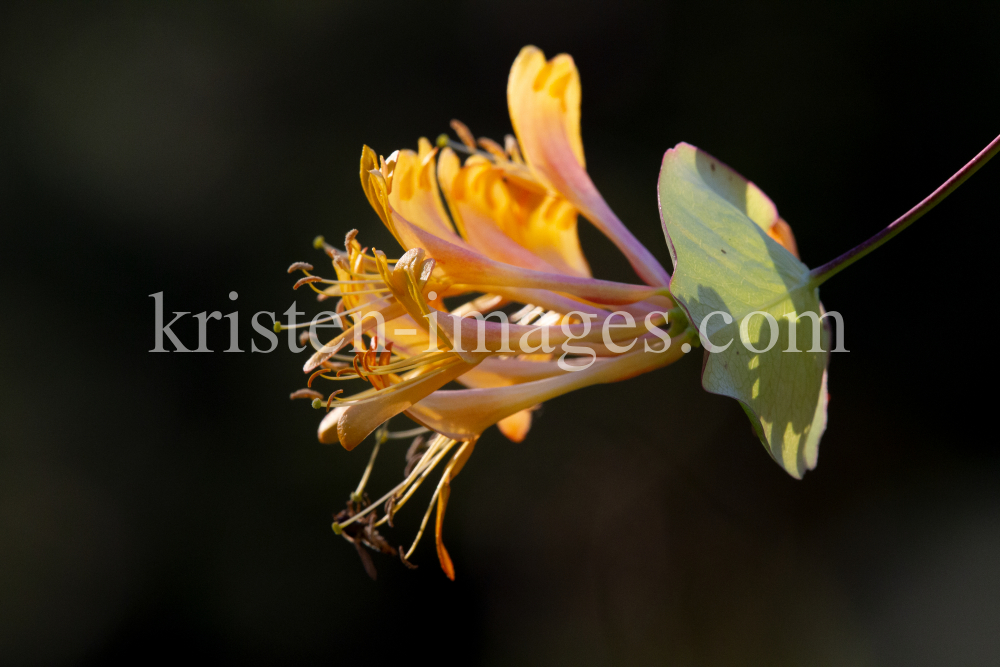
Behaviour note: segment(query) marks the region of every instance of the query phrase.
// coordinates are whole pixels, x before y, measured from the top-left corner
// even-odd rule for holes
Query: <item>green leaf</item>
[[[707,391],[739,400],[766,449],[785,470],[798,479],[816,464],[819,442],[826,425],[826,374],[830,333],[818,295],[818,289],[810,280],[809,269],[766,232],[780,220],[772,202],[753,184],[722,163],[689,144],[682,143],[664,155],[659,185],[661,219],[675,269],[670,285],[672,295],[687,312],[691,322],[706,334],[702,384]],[[775,345],[762,354],[772,337],[770,323],[763,314],[749,315],[757,311],[771,314],[778,328]],[[717,310],[732,317],[728,325],[722,315],[708,316]],[[741,337],[740,325],[748,315],[745,337]],[[793,334],[798,352],[787,351]],[[725,352],[707,350],[731,342]],[[814,348],[814,329],[819,337],[819,346]]]

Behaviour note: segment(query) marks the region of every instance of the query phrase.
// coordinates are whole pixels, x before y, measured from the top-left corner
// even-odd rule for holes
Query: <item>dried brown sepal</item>
[[[395,495],[393,495],[385,502],[384,509],[388,524],[390,528],[394,528],[393,518],[394,516],[396,499],[397,499]]]
[[[362,562],[363,567],[368,575],[372,580],[377,580],[377,570],[371,557],[364,546],[359,541],[355,541],[354,544],[356,550]]]
[[[371,549],[392,555],[396,555],[396,551],[378,534],[373,525],[375,517],[373,513],[367,522],[351,524],[342,528],[341,536],[354,545],[364,568],[366,572],[373,580],[377,580],[377,571],[373,560],[367,549]],[[334,521],[339,524],[345,522],[369,505],[370,501],[366,493],[359,502],[348,501],[346,509],[341,511],[334,516]]]

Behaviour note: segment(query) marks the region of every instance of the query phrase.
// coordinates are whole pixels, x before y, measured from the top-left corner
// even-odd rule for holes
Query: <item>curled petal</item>
[[[398,150],[389,199],[389,204],[405,218],[426,231],[443,238],[457,239],[442,202],[435,170],[435,158],[437,149],[431,149],[426,139],[420,139],[421,150],[419,154],[409,150]]]
[[[335,437],[346,450],[352,450],[380,425],[392,417],[405,411],[415,403],[459,376],[475,365],[456,360],[451,366],[426,372],[418,378],[399,388],[392,387],[363,402],[345,407],[336,420],[328,416],[321,424],[319,436],[321,442],[331,441]]]
[[[580,129],[580,108],[581,92],[579,74],[570,55],[561,54],[548,61],[538,47],[528,46],[521,51],[512,67],[508,83],[508,103],[512,122],[526,160],[536,178],[564,197],[607,236],[625,255],[637,273],[649,285],[666,285],[670,277],[656,259],[638,241],[612,211],[594,185],[586,171]]]

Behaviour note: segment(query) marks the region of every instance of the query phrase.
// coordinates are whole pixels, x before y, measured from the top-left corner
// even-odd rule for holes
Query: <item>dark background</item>
[[[385,154],[446,130],[453,116],[497,140],[510,131],[505,98],[507,71],[522,44],[574,55],[583,80],[583,135],[590,175],[638,239],[670,267],[656,208],[655,184],[662,152],[683,139],[709,151],[759,184],[795,229],[804,262],[815,267],[870,236],[933,190],[1000,132],[999,3],[796,3],[751,7],[712,3],[562,2],[514,1],[437,4],[8,4],[0,17],[0,443],[0,663],[101,664],[125,657],[259,662],[637,665],[979,665],[1000,663],[1000,464],[995,437],[993,292],[1000,160],[988,166],[911,230],[823,287],[825,305],[845,315],[848,353],[832,358],[830,418],[817,469],[796,482],[767,457],[737,403],[701,391],[699,356],[623,384],[590,388],[547,403],[526,441],[515,446],[491,429],[453,488],[445,535],[459,575],[453,584],[439,571],[431,537],[418,548],[414,573],[378,556],[379,581],[366,578],[355,552],[328,527],[366,464],[370,443],[351,453],[316,443],[317,413],[286,396],[303,384],[301,354],[226,354],[226,323],[213,327],[212,354],[153,354],[153,292],[164,291],[167,311],[240,311],[242,348],[249,349],[253,312],[285,310],[294,297],[311,315],[319,308],[284,271],[292,260],[322,261],[310,241],[358,227],[366,244],[393,247],[358,187],[357,164],[362,142]],[[629,268],[585,221],[582,239],[597,276],[631,280]],[[386,489],[400,477],[405,443],[394,443],[381,457],[370,488]],[[414,502],[389,538],[408,545],[424,508]],[[194,323],[174,328],[193,347]]]

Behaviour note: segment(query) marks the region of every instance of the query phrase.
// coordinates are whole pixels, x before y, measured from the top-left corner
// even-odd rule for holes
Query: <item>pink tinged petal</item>
[[[574,295],[596,303],[613,304],[633,303],[665,291],[665,287],[649,287],[536,271],[489,259],[468,247],[464,242],[450,242],[426,231],[408,221],[389,205],[388,184],[383,174],[373,169],[366,187],[366,194],[373,206],[402,246],[410,250],[421,248],[438,263],[439,275],[446,276],[451,284],[484,285],[546,289]],[[369,162],[371,150],[366,148]]]
[[[484,360],[477,366],[460,377],[458,381],[470,388],[489,388],[529,382],[561,375],[566,372],[554,361],[541,361],[513,358],[501,358],[494,355]]]
[[[527,383],[487,389],[472,389],[434,392],[412,407],[407,413],[428,427],[453,439],[467,439],[477,437],[488,427],[515,413],[556,397],[590,385],[621,381],[672,363],[684,355],[677,340],[663,354],[654,354],[641,351],[609,359],[599,359],[585,370],[566,372],[559,376]]]
[[[536,177],[563,196],[611,240],[627,258],[637,273],[649,285],[667,285],[670,276],[648,250],[637,240],[612,211],[596,188],[586,172],[580,130],[580,109],[581,91],[579,77],[575,64],[570,56],[563,54],[548,61],[539,49],[529,45],[521,51],[512,67],[508,83],[508,102],[511,119],[525,158]]]
[[[372,400],[354,405],[347,406],[336,420],[328,416],[321,424],[319,434],[320,442],[332,441],[335,433],[336,438],[345,449],[349,451],[356,447],[366,437],[388,419],[405,411],[415,403],[464,373],[475,365],[459,361],[452,366],[436,372],[432,370],[425,372],[423,376],[401,388],[384,390]]]
[[[550,345],[559,346],[571,340],[575,343],[599,343],[603,341],[604,333],[600,324],[590,326],[589,332],[585,333],[587,326],[581,323],[553,325],[529,325],[509,324],[505,327],[502,322],[492,319],[481,321],[472,317],[459,318],[445,312],[435,311],[436,324],[463,358],[472,351],[534,354],[539,352],[539,346],[547,339]],[[627,326],[623,319],[615,322],[616,326],[609,329],[608,336],[614,342],[629,341],[646,334],[648,330],[644,320],[635,321],[634,326]],[[653,324],[660,320],[654,319]]]
[[[662,287],[633,285],[609,281],[550,273],[526,269],[490,259],[473,250],[437,237],[411,224],[397,213],[390,212],[393,226],[406,248],[422,248],[437,262],[437,267],[451,284],[478,285],[543,289],[566,293],[597,303],[608,304],[622,304],[639,302],[666,290]]]

